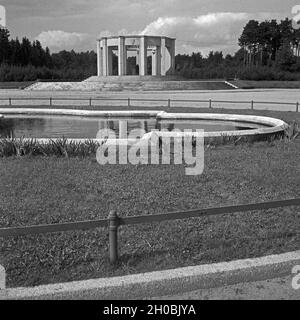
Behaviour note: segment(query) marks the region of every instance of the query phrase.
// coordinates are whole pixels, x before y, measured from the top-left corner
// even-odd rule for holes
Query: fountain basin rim
[[[113,118],[117,117],[136,118],[156,118],[160,120],[201,120],[234,121],[258,124],[267,126],[265,128],[261,128],[246,130],[223,131],[211,132],[204,132],[204,138],[211,138],[229,136],[237,136],[268,135],[282,132],[289,127],[287,123],[279,119],[269,117],[248,115],[212,113],[170,113],[163,111],[146,110],[124,111],[106,111],[67,109],[48,109],[26,108],[3,108],[1,111],[0,118],[8,114],[11,115],[61,115],[91,117],[98,117]],[[100,140],[96,139],[82,138],[79,139],[71,138],[66,140],[69,141],[77,142],[92,141],[96,142]],[[174,132],[158,131],[160,132],[155,132],[161,137],[174,137]],[[57,140],[57,138],[25,138],[25,140],[31,140],[33,139],[42,142],[48,142],[51,140]],[[181,136],[191,135],[195,137],[195,133],[182,132]],[[143,138],[147,138],[151,132],[145,134]]]

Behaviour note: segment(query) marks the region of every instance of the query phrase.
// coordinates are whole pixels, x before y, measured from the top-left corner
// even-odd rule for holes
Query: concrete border
[[[264,125],[267,127],[265,128],[254,129],[248,130],[244,130],[209,132],[204,132],[204,137],[213,137],[236,136],[241,136],[260,135],[271,134],[281,132],[285,130],[289,127],[285,122],[279,119],[268,117],[247,115],[229,114],[200,113],[165,113],[167,112],[156,115],[158,119],[165,120],[212,120],[237,122],[243,122]],[[166,136],[170,135],[174,136],[174,133],[170,133],[163,132],[158,134],[161,135]]]
[[[267,127],[248,130],[244,130],[209,132],[204,132],[204,138],[232,136],[254,136],[267,135],[282,132],[289,127],[285,122],[279,119],[269,117],[233,114],[198,113],[169,113],[162,111],[100,111],[66,109],[46,109],[24,108],[4,108],[0,110],[2,115],[8,114],[12,115],[62,115],[88,117],[103,117],[108,118],[123,117],[132,118],[130,117],[145,118],[156,118],[162,120],[212,120],[236,122],[236,121],[264,125]],[[70,141],[80,142],[88,140],[97,142],[100,142],[96,139],[92,139],[83,138],[79,139],[66,139]],[[174,137],[174,133],[163,132],[159,132],[158,135],[167,137],[170,136]],[[35,139],[43,143],[47,142],[54,139]],[[194,136],[196,134],[190,133]],[[184,133],[185,136],[188,133]]]
[[[67,115],[71,116],[94,117],[108,117],[106,118],[115,117],[156,117],[158,111],[145,110],[141,111],[121,111],[123,110],[117,111],[106,111],[90,110],[68,109],[54,109],[56,108],[51,109],[25,108],[1,108],[1,113],[4,117],[5,114],[18,115]]]
[[[296,265],[300,265],[300,250],[277,255],[273,255],[257,258],[202,265],[169,270],[158,271],[119,277],[95,279],[65,283],[60,283],[27,288],[16,288],[0,290],[0,300],[15,299],[39,299],[49,299],[53,300],[72,299],[99,299],[103,300],[124,299],[140,299],[181,293],[201,289],[213,288],[245,282],[257,281],[281,277],[291,274],[292,268]]]

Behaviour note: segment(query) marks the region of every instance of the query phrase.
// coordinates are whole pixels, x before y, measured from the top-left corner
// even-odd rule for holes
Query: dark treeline
[[[246,24],[238,41],[240,48],[234,55],[225,55],[220,51],[211,52],[205,57],[199,52],[176,56],[176,73],[188,78],[213,79],[235,78],[253,80],[300,80],[300,30],[293,29],[291,20],[287,19],[278,22],[274,20],[259,22],[252,19]],[[94,51],[78,53],[71,51],[63,51],[51,54],[48,48],[43,48],[39,41],[30,42],[26,37],[21,40],[11,39],[7,29],[0,28],[0,81],[32,81],[38,79],[69,80],[82,80],[96,73],[97,57]],[[114,74],[117,74],[117,56],[114,55],[113,63],[114,67]],[[135,58],[128,57],[128,66],[136,64]],[[151,69],[151,58],[149,64],[149,72]]]
[[[246,25],[238,41],[240,48],[234,55],[228,55],[224,56],[222,52],[210,52],[207,57],[203,57],[201,53],[193,53],[190,55],[176,55],[176,72],[188,78],[234,78],[254,80],[300,80],[300,30],[293,29],[292,22],[288,18],[279,22],[275,20],[259,22],[251,19]]]
[[[97,57],[94,51],[78,53],[71,51],[62,51],[58,53],[50,54],[49,48],[44,49],[39,41],[31,41],[25,37],[20,41],[18,38],[14,39],[10,39],[10,35],[8,29],[0,28],[0,81],[33,81],[38,79],[75,80],[82,80],[96,73],[96,69]]]

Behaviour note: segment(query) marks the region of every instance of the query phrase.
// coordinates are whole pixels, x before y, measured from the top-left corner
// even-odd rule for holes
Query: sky
[[[188,53],[201,51],[205,56],[210,50],[232,53],[238,49],[238,38],[248,20],[253,19],[259,20],[292,18],[292,7],[300,4],[300,0],[0,0],[0,4],[6,8],[6,26],[10,31],[12,37],[20,37],[26,36],[31,40],[39,39],[43,46],[48,46],[52,52],[73,49],[77,51],[96,50],[96,38],[101,36],[134,34],[161,35],[177,38],[176,47],[176,53]]]

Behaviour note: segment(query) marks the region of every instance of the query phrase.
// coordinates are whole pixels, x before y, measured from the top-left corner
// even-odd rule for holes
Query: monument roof
[[[129,38],[139,38],[143,37],[152,38],[164,38],[172,40],[176,40],[176,38],[169,37],[165,36],[161,36],[147,35],[118,35],[116,36],[110,36],[97,38],[97,40],[108,39],[116,39],[120,37]]]

